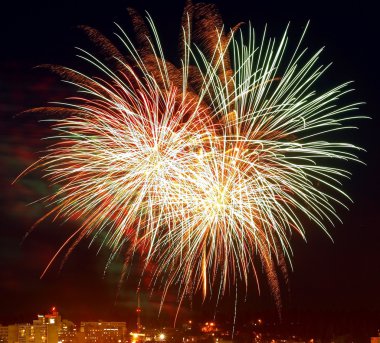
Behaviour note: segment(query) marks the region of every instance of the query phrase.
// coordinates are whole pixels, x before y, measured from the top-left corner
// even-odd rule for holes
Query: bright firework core
[[[138,14],[130,10],[132,21],[136,29],[136,45],[119,26],[118,36],[126,53],[122,53],[106,38],[90,27],[83,30],[109,55],[106,63],[84,50],[82,58],[96,67],[100,76],[90,77],[69,68],[54,66],[50,68],[79,88],[81,95],[60,106],[41,109],[55,116],[53,127],[56,141],[37,163],[50,183],[60,188],[45,201],[52,208],[48,215],[69,219],[81,217],[81,224],[52,260],[68,246],[67,254],[85,237],[101,237],[111,250],[110,261],[123,250],[126,255],[126,269],[133,254],[143,255],[145,265],[153,268],[151,286],[163,285],[163,299],[172,284],[179,288],[179,302],[200,289],[206,297],[211,287],[216,287],[218,300],[231,286],[259,279],[256,270],[259,262],[262,266],[277,303],[279,305],[279,283],[277,269],[285,273],[292,253],[289,238],[294,231],[304,237],[304,228],[300,218],[307,219],[326,231],[325,221],[331,223],[338,218],[334,208],[347,196],[340,188],[341,181],[350,174],[335,163],[357,159],[353,152],[359,149],[350,143],[330,141],[329,137],[337,131],[352,128],[346,124],[357,104],[339,105],[339,98],[349,91],[348,82],[320,94],[316,91],[316,82],[327,69],[317,64],[321,50],[309,57],[301,47],[301,40],[286,62],[287,30],[280,40],[258,38],[250,26],[241,31],[236,28],[225,34],[220,16],[212,5],[188,3],[184,13],[181,64],[177,66],[165,59],[159,39],[151,18],[147,18],[148,26]]]

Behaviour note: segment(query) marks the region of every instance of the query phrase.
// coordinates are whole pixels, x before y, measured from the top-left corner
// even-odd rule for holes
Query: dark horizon
[[[41,140],[48,127],[32,115],[16,115],[21,111],[62,99],[73,94],[73,89],[59,81],[58,77],[47,71],[33,67],[47,63],[74,66],[77,62],[75,45],[96,52],[97,48],[88,42],[77,26],[82,24],[92,26],[116,42],[114,20],[131,33],[126,7],[135,7],[141,12],[147,10],[154,19],[169,59],[176,59],[180,19],[184,1],[168,5],[149,0],[116,0],[101,4],[94,4],[88,0],[80,1],[69,0],[63,3],[51,3],[44,1],[5,4],[0,29],[2,50],[0,56],[0,110],[2,117],[0,129],[2,158],[1,184],[2,188],[0,259],[3,265],[0,272],[0,324],[18,321],[32,321],[37,313],[46,313],[51,306],[57,306],[64,318],[76,321],[102,319],[107,320],[133,317],[135,304],[135,283],[133,277],[124,283],[117,299],[121,258],[103,275],[107,260],[106,248],[96,257],[97,247],[87,248],[89,240],[82,243],[69,258],[60,272],[60,259],[43,279],[39,278],[50,259],[76,224],[44,221],[23,241],[24,236],[37,219],[46,212],[42,204],[27,205],[43,196],[49,190],[38,174],[31,174],[15,185],[11,184],[20,172],[36,160],[45,143]],[[289,273],[289,291],[283,290],[283,322],[302,321],[309,327],[331,325],[342,331],[352,328],[361,338],[368,329],[368,335],[375,335],[380,326],[380,224],[378,212],[379,177],[378,132],[379,125],[378,106],[379,78],[378,65],[379,47],[377,43],[380,31],[377,27],[378,13],[374,5],[366,0],[351,6],[324,1],[318,3],[317,7],[298,1],[288,2],[246,3],[242,0],[230,1],[216,1],[228,28],[241,21],[250,21],[260,34],[267,23],[269,35],[279,37],[290,21],[290,40],[296,43],[309,19],[311,23],[303,45],[314,51],[325,45],[321,64],[334,63],[323,78],[324,86],[333,86],[353,79],[355,91],[346,97],[347,102],[365,102],[356,113],[373,119],[354,122],[360,129],[350,132],[353,142],[368,151],[358,154],[365,165],[350,163],[348,168],[354,175],[342,185],[353,200],[352,204],[347,201],[349,211],[338,208],[343,224],[328,227],[334,243],[317,226],[306,227],[308,244],[293,235],[294,270]],[[247,302],[239,301],[237,321],[243,323],[260,316],[272,321],[278,320],[277,310],[265,281],[262,277],[260,297],[254,285],[250,288]],[[192,317],[199,320],[207,319],[213,315],[214,309],[207,302],[202,306],[200,297],[195,299],[193,309],[186,303],[180,318]],[[143,297],[144,315],[151,310],[153,314],[145,320],[154,320],[158,307],[159,297],[156,293],[149,304],[146,287]],[[172,293],[161,315],[162,322],[170,323],[177,306]],[[232,321],[228,312],[233,310],[233,290],[217,314],[224,321]]]

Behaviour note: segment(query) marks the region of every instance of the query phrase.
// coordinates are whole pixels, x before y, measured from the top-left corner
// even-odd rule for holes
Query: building
[[[58,343],[71,343],[76,342],[77,331],[76,326],[74,323],[68,320],[62,320],[61,323],[60,330],[58,336]]]
[[[8,342],[11,343],[29,343],[36,342],[40,343],[42,341],[36,341],[35,338],[35,333],[34,328],[31,324],[27,323],[18,323],[20,324],[16,324],[8,326]]]
[[[62,321],[61,317],[55,307],[53,307],[51,313],[44,315],[38,315],[36,319],[31,323],[21,323],[10,325],[6,327],[1,327],[0,336],[0,343],[55,343],[67,341],[69,343],[74,341],[66,338],[73,338],[72,327],[69,323],[70,323],[75,327],[70,321]],[[5,341],[5,336],[7,337]]]
[[[82,343],[123,343],[127,341],[127,331],[125,322],[108,322],[98,321],[96,322],[81,322],[79,335],[78,333],[77,337],[79,342]]]
[[[6,326],[0,325],[0,343],[7,343],[8,341],[8,326]]]

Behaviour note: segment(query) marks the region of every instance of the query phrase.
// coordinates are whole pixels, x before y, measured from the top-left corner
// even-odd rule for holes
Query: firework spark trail
[[[267,44],[265,40],[256,48],[253,38],[245,46],[241,40],[232,39],[235,71],[230,80],[221,81],[218,71],[227,49],[209,61],[200,51],[203,71],[204,87],[201,92],[213,99],[211,105],[218,134],[205,140],[200,156],[194,164],[193,186],[189,188],[187,184],[179,194],[183,201],[177,225],[173,225],[170,238],[164,237],[155,247],[157,260],[165,261],[158,270],[157,275],[172,275],[170,282],[184,284],[184,290],[202,289],[204,295],[209,285],[214,285],[219,273],[223,276],[222,294],[228,283],[235,284],[241,278],[247,285],[249,271],[254,269],[255,253],[261,260],[262,264],[267,266],[267,273],[275,293],[279,287],[273,271],[273,260],[279,262],[281,255],[291,257],[291,249],[288,239],[290,233],[296,231],[304,237],[305,233],[299,217],[300,211],[327,232],[324,220],[331,222],[337,218],[334,205],[341,202],[330,195],[331,191],[345,195],[339,188],[339,178],[349,176],[345,170],[328,166],[325,159],[357,160],[351,152],[356,147],[347,143],[332,143],[313,139],[330,131],[347,128],[342,124],[349,118],[346,113],[354,109],[356,105],[333,109],[332,103],[347,92],[346,84],[337,87],[319,96],[309,90],[317,79],[323,74],[324,68],[315,66],[320,51],[298,68],[299,61],[305,52],[295,53],[292,61],[284,68],[281,64],[287,40],[286,33],[277,47],[272,40]],[[281,67],[286,70],[279,79],[275,75]],[[234,93],[229,93],[229,82],[234,84]],[[214,48],[221,51],[223,46]],[[319,184],[324,184],[323,191]]]
[[[35,165],[45,171],[45,177],[60,188],[46,200],[56,218],[81,219],[82,224],[63,246],[69,245],[68,254],[84,237],[103,238],[102,244],[111,247],[111,260],[125,247],[128,262],[133,254],[137,253],[144,257],[145,269],[151,262],[155,267],[152,277],[152,286],[163,284],[163,301],[171,285],[178,285],[180,303],[187,294],[202,291],[204,298],[215,285],[219,289],[218,299],[241,282],[248,287],[251,277],[258,282],[257,261],[262,265],[276,301],[280,307],[278,269],[285,271],[284,259],[291,263],[292,252],[289,238],[294,231],[306,238],[301,218],[307,218],[327,232],[326,222],[333,223],[338,217],[335,210],[336,205],[343,205],[340,198],[348,198],[340,186],[342,179],[349,177],[349,172],[335,165],[335,161],[359,161],[354,153],[358,148],[351,144],[327,141],[329,134],[351,128],[346,122],[355,118],[351,113],[357,105],[338,106],[339,99],[351,90],[346,83],[320,94],[315,91],[315,84],[328,68],[318,65],[319,51],[307,59],[306,49],[300,50],[302,38],[287,63],[285,57],[288,43],[287,30],[279,41],[266,38],[265,32],[260,42],[249,25],[247,34],[234,30],[226,36],[218,16],[211,14],[208,19],[196,14],[208,7],[188,5],[183,27],[182,66],[178,68],[166,61],[152,19],[148,17],[153,39],[149,37],[149,29],[135,12],[129,10],[137,27],[139,47],[135,46],[122,29],[118,35],[128,52],[126,58],[105,38],[89,27],[84,30],[114,57],[112,67],[82,50],[82,58],[97,68],[103,75],[94,79],[68,68],[53,67],[54,71],[79,88],[82,96],[44,110],[67,115],[51,121],[57,135],[52,138],[56,141]],[[205,19],[215,25],[215,31],[210,33],[202,31]],[[192,33],[201,45],[192,44]]]

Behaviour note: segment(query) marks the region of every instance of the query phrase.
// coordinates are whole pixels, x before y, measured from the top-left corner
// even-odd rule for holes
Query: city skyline
[[[232,331],[230,325],[212,320],[197,322],[190,319],[179,323],[176,328],[168,326],[161,326],[157,323],[148,326],[142,325],[137,316],[135,322],[94,320],[96,321],[82,321],[75,323],[61,314],[57,308],[53,307],[47,314],[39,314],[27,322],[13,324],[4,326],[0,324],[0,343],[129,343],[162,342],[184,343],[188,342],[201,343],[230,343],[234,342],[275,343],[319,343],[332,342],[369,341],[369,337],[363,337],[359,338],[352,333],[334,332],[330,327],[318,332],[315,328],[306,327],[299,323],[293,322],[282,324],[269,322],[258,317]],[[378,343],[380,339],[380,329],[370,339],[370,343]]]

